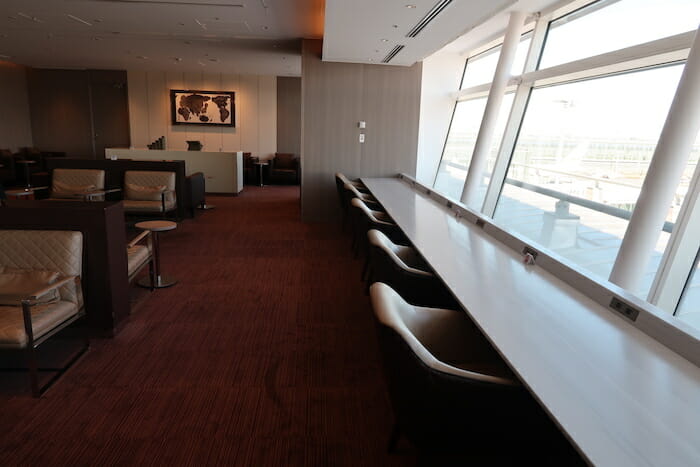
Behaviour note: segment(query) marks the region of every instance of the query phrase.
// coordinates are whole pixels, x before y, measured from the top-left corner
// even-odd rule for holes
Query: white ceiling
[[[391,60],[389,64],[409,66],[423,59],[515,3],[517,0],[454,0],[439,14],[415,37],[406,37],[407,33],[437,4],[439,0],[327,0],[325,11],[325,27],[323,59],[329,61],[371,63],[381,63],[382,59],[397,45],[405,45],[404,49]]]
[[[301,75],[300,38],[321,38],[323,31],[323,0],[0,0],[0,59],[35,67],[156,70],[175,71],[179,70],[253,74],[288,75],[297,76]]]

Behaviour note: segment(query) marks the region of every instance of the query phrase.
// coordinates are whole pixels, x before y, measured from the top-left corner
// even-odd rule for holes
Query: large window
[[[635,210],[657,208],[652,204],[639,202],[641,189],[646,179],[694,37],[688,31],[696,30],[700,21],[700,0],[602,0],[582,6],[580,0],[542,13],[533,30],[522,37],[511,73],[519,78],[516,90],[508,86],[486,160],[484,173],[469,180],[469,206],[529,240],[537,247],[554,252],[553,272],[563,271],[556,257],[562,257],[586,275],[606,281],[616,261],[622,244],[632,238],[627,228]],[[665,221],[652,252],[632,244],[647,261],[646,271],[635,270],[616,282],[630,284],[629,291],[700,328],[700,259],[694,258],[700,247],[700,208],[697,166],[700,155],[700,134],[666,213]],[[458,200],[465,187],[465,180],[471,165],[487,98],[500,53],[500,45],[468,59],[434,188]],[[685,115],[676,115],[673,120],[675,128],[684,124]],[[687,157],[668,153],[668,147],[658,154],[670,154],[664,157]],[[644,43],[621,54],[610,53]],[[584,59],[598,55],[594,64]]]
[[[697,29],[700,18],[700,0],[601,0],[552,22],[549,27],[547,40],[539,68],[545,68],[608,52]]]
[[[654,69],[536,89],[532,93],[495,216],[496,221],[518,231],[605,279],[610,273],[652,157],[682,70],[682,65]],[[656,268],[669,235],[664,235],[658,246],[658,258],[651,267]],[[643,293],[649,289],[656,269],[648,271]]]

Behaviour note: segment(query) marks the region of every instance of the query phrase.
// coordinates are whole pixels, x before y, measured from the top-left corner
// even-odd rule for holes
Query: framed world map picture
[[[181,90],[170,90],[171,98],[172,120],[173,125],[191,124],[198,125],[210,125],[235,127],[235,92],[229,92],[203,91]]]

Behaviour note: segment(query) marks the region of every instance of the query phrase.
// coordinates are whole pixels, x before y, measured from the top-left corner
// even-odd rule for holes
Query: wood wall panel
[[[150,138],[148,122],[148,110],[147,73],[144,71],[138,71],[127,74],[129,93],[129,107],[130,121],[145,122],[147,124],[134,125],[130,124],[130,133],[131,141],[148,141]]]
[[[276,130],[276,78],[272,76],[246,76],[196,72],[165,72],[151,71],[145,73],[146,89],[130,89],[129,102],[132,129],[145,126],[149,128],[147,139],[142,132],[132,132],[132,147],[143,148],[161,135],[166,135],[166,149],[179,150],[187,149],[187,140],[198,140],[204,144],[204,150],[213,151],[237,151],[241,150],[266,157],[275,152]],[[235,104],[236,127],[214,127],[183,125],[171,125],[170,89],[182,89],[228,91],[235,92]],[[128,71],[133,86],[143,86],[144,80],[139,78],[140,71]],[[145,108],[146,113],[137,111],[132,109]],[[144,108],[144,99],[147,103]]]
[[[258,154],[260,158],[267,159],[273,157],[277,149],[277,78],[274,76],[261,76],[259,80],[258,97],[258,140],[259,144],[258,149]],[[264,137],[261,136],[264,131]]]
[[[322,42],[317,40],[304,40],[302,50],[302,138],[301,143],[302,173],[302,216],[305,221],[330,221],[338,219],[340,215],[334,181],[334,172],[343,172],[350,178],[366,176],[384,176],[404,172],[414,175],[417,155],[418,117],[420,98],[421,64],[410,67],[389,67],[385,66],[321,62]],[[359,143],[360,130],[357,123],[363,119],[368,127],[365,131],[369,143]]]
[[[366,122],[365,142],[362,146],[362,155],[360,169],[361,176],[391,176],[399,173],[416,174],[419,119],[421,75],[421,64],[410,67],[364,66],[363,109],[363,118]]]
[[[19,148],[33,146],[26,71],[25,67],[10,62],[0,61],[0,88],[3,94],[3,102],[4,114],[0,128],[0,149],[8,149],[15,153]],[[11,108],[11,117],[9,113]]]
[[[64,151],[71,157],[93,158],[91,108],[89,90],[89,74],[84,70],[28,69],[27,74],[32,130],[34,146],[45,151]]]
[[[301,137],[301,78],[295,77],[278,77],[277,84],[277,152],[290,153],[299,155],[301,151],[300,143]]]

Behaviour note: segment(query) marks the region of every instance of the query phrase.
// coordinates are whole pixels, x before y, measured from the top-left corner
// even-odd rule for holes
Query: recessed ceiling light
[[[218,59],[216,58],[209,58],[209,61],[214,62],[218,62]]]
[[[395,24],[391,26],[394,28],[398,28],[398,25]]]
[[[139,59],[145,60],[149,58],[147,56],[139,55],[136,57]]]
[[[371,58],[367,59],[371,62],[374,60]]]
[[[388,42],[388,39],[381,39],[382,42]]]
[[[181,26],[185,26],[185,23],[183,22],[179,22],[178,25]]]
[[[99,23],[103,21],[102,19],[99,18],[92,20],[97,23]]]
[[[412,9],[416,8],[416,5],[410,4],[405,5],[406,8]]]
[[[268,30],[270,28],[267,26],[262,26],[263,31],[264,30]]]

